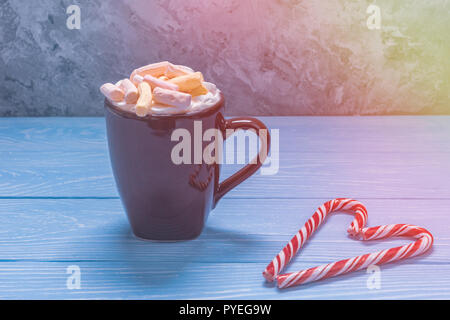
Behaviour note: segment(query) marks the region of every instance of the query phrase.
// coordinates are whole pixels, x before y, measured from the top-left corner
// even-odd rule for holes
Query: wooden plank
[[[72,151],[89,150],[93,148],[106,150],[107,146],[105,142],[105,123],[104,118],[83,118],[37,117],[35,118],[0,118],[0,151],[4,152],[19,151],[32,151],[37,152],[53,150],[68,151]]]
[[[259,172],[227,195],[231,198],[333,198],[341,196],[348,196],[358,198],[450,198],[450,190],[448,176],[450,176],[450,153],[385,153],[381,154],[361,153],[348,154],[340,153],[306,153],[286,152],[280,154],[280,168],[276,175],[263,175]],[[0,197],[118,197],[108,156],[105,150],[93,149],[88,151],[69,152],[63,151],[50,151],[35,153],[17,151],[0,153]],[[224,164],[222,179],[237,171],[241,166]]]
[[[449,265],[421,265],[405,263],[401,265],[381,267],[380,280],[380,289],[369,289],[367,285],[370,275],[362,270],[355,273],[282,290],[276,288],[264,281],[260,272],[265,265],[261,263],[245,264],[214,263],[210,264],[200,264],[189,261],[182,263],[158,263],[150,264],[131,260],[126,262],[86,262],[82,261],[74,263],[62,262],[0,262],[0,299],[450,299],[450,290]],[[66,272],[69,265],[78,265],[81,273],[81,288],[69,290],[65,284],[69,276]],[[305,263],[300,267],[308,267]]]
[[[197,263],[269,263],[278,252],[306,221],[325,199],[302,200],[290,199],[285,200],[271,199],[224,199],[212,213],[201,236],[197,240],[171,243],[149,242],[136,239],[132,234],[119,200],[113,199],[85,199],[81,200],[67,199],[2,199],[0,203],[2,222],[0,226],[0,256],[3,261],[140,261],[147,264],[189,261]],[[436,238],[432,252],[414,260],[415,264],[450,263],[450,240],[448,229],[450,200],[433,201],[427,200],[364,200],[369,212],[369,226],[396,223],[410,223],[428,228]],[[346,214],[335,214],[321,227],[295,260],[289,270],[294,270],[298,267],[297,263],[307,263],[311,266],[408,243],[409,239],[393,239],[384,241],[364,242],[348,238],[346,231],[353,217]]]
[[[256,175],[228,195],[232,198],[285,197],[309,198],[316,197],[335,197],[342,194],[362,198],[449,198],[450,192],[445,178],[450,172],[450,117],[376,117],[372,118],[358,117],[273,117],[263,119],[272,128],[280,127],[280,172],[272,176]],[[111,172],[104,132],[104,118],[2,118],[0,122],[0,171],[0,197],[118,197]],[[223,178],[237,171],[238,165],[224,165]]]
[[[0,197],[25,197],[29,196],[38,197],[118,197],[107,152],[94,149],[90,152],[86,151],[70,152],[66,151],[38,152],[16,152],[0,153],[0,160],[2,164],[0,170]]]
[[[280,128],[280,172],[274,176],[254,176],[223,199],[212,214],[202,235],[197,240],[174,243],[141,242],[132,236],[115,189],[107,154],[103,118],[69,118],[0,119],[0,292],[0,298],[237,298],[275,299],[336,298],[449,298],[450,241],[448,230],[450,197],[447,178],[450,170],[450,117],[317,117],[285,118],[262,118],[272,128]],[[435,236],[435,245],[429,253],[411,260],[382,267],[382,286],[380,290],[369,290],[366,285],[368,275],[364,271],[296,288],[280,291],[264,283],[261,273],[265,266],[322,202],[338,196],[358,197],[369,208],[369,225],[392,223],[410,223],[427,227]],[[402,239],[371,243],[351,240],[344,233],[352,217],[336,214],[316,233],[287,270],[292,271],[408,242]],[[67,265],[81,266],[83,280],[80,292],[65,288]],[[224,176],[230,175],[238,166],[233,165],[224,167]]]
[[[400,116],[388,117],[258,117],[271,129],[279,129],[280,139],[280,151],[285,152],[293,151],[306,152],[374,153],[407,152],[450,152],[450,116]],[[105,125],[103,118],[0,118],[0,151],[8,152],[13,151],[63,151],[106,150]]]

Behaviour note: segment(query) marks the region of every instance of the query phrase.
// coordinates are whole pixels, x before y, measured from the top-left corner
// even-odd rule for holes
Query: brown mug
[[[153,240],[185,240],[195,238],[201,233],[209,213],[226,193],[248,178],[260,168],[270,149],[270,137],[266,127],[261,121],[248,117],[225,119],[223,115],[225,97],[221,94],[220,100],[213,106],[204,110],[189,114],[163,115],[149,115],[142,117],[116,107],[105,100],[106,122],[110,158],[117,188],[134,234],[139,238]],[[172,131],[181,128],[188,130],[191,135],[195,134],[194,121],[201,121],[202,137],[205,131],[212,128],[219,130],[226,139],[226,129],[253,129],[259,136],[260,130],[265,129],[268,138],[261,140],[261,147],[256,162],[250,163],[222,182],[219,182],[220,170],[220,163],[201,160],[191,164],[187,163],[176,164],[172,161],[171,154],[174,147],[178,142],[171,141]],[[202,141],[202,147],[205,148],[207,142]]]

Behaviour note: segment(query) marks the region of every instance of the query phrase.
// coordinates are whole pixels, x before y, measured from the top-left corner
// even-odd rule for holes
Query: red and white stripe
[[[339,198],[339,199],[330,200],[317,209],[313,215],[298,232],[280,252],[266,268],[263,273],[264,277],[269,281],[273,281],[277,277],[284,267],[288,264],[298,251],[321,224],[329,214],[335,211],[342,211],[354,213],[355,217],[347,231],[354,236],[360,234],[361,230],[366,224],[368,218],[366,209],[362,203],[352,199]]]
[[[422,254],[432,246],[433,242],[433,237],[431,233],[425,229],[417,226],[405,224],[393,224],[361,229],[362,240],[373,240],[399,236],[418,238],[415,242],[406,245],[388,249],[369,254],[362,255],[351,258],[292,273],[284,274],[277,277],[278,288],[285,288],[339,275],[365,268],[371,265],[378,265],[401,260]]]

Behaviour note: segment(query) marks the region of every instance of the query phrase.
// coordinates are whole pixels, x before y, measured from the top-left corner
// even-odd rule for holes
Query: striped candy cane
[[[354,213],[355,217],[347,231],[353,236],[357,236],[366,224],[367,220],[367,211],[363,204],[355,200],[351,199],[340,198],[338,199],[330,200],[317,209],[313,215],[298,232],[280,252],[266,268],[263,274],[268,281],[272,281],[277,278],[277,277],[284,267],[288,264],[298,251],[321,224],[329,214],[335,211],[345,211]]]
[[[425,229],[417,226],[405,224],[393,224],[361,229],[362,240],[373,240],[399,236],[418,238],[415,242],[405,245],[355,257],[292,273],[284,274],[277,277],[278,288],[285,288],[339,275],[368,267],[370,265],[378,265],[401,260],[419,255],[428,250],[433,245],[433,237],[431,233]]]

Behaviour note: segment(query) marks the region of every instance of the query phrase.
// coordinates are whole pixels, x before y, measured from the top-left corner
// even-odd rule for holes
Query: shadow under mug
[[[209,213],[226,193],[248,178],[259,169],[266,158],[270,148],[270,137],[266,126],[259,120],[248,117],[225,119],[222,114],[224,107],[224,98],[222,93],[220,99],[213,107],[191,114],[163,115],[149,115],[145,117],[139,117],[132,113],[117,108],[105,100],[106,122],[110,158],[117,188],[134,234],[139,238],[151,240],[186,240],[195,238],[201,233]],[[172,150],[180,141],[170,141],[174,129],[185,129],[191,134],[191,151],[195,148],[194,143],[199,126],[194,124],[197,120],[201,122],[201,138],[207,129],[218,129],[226,139],[226,129],[253,129],[258,136],[264,128],[268,138],[260,139],[261,145],[257,161],[246,165],[223,182],[219,182],[220,170],[220,163],[206,163],[202,156],[200,161],[177,164],[172,160]],[[200,138],[203,150],[209,143]]]

